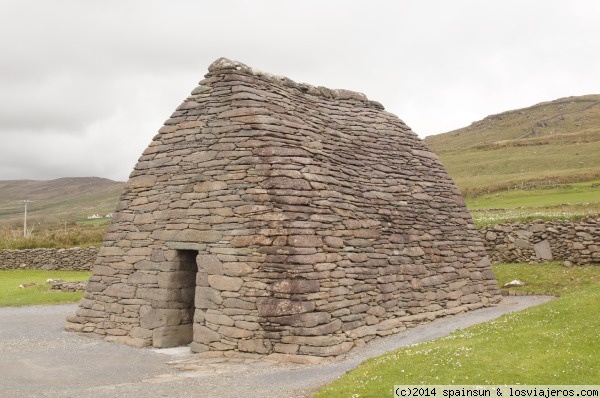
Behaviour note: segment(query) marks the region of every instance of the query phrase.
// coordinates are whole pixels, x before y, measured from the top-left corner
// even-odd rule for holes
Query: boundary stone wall
[[[564,261],[566,266],[577,265],[600,264],[600,218],[589,218],[578,222],[558,221],[536,221],[526,224],[511,223],[489,226],[478,231],[483,239],[492,262],[521,262],[540,263],[548,261]]]
[[[98,254],[98,248],[94,247],[80,248],[76,247],[74,248],[63,248],[59,249],[49,248],[43,248],[20,250],[0,250],[0,269],[29,269],[52,270],[66,270],[89,271],[92,267]]]

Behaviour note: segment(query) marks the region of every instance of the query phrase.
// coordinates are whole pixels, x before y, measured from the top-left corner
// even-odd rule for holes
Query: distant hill
[[[489,116],[466,127],[446,133],[428,137],[424,140],[438,156],[465,196],[470,197],[518,186],[539,185],[592,180],[600,178],[600,94],[563,98]]]
[[[105,215],[114,212],[119,197],[125,183],[97,177],[80,177],[75,178],[63,178],[45,181],[25,180],[14,180],[0,181],[0,225],[18,223],[22,221],[24,206],[21,201],[26,200],[32,201],[28,205],[28,222],[49,224],[74,221],[84,219],[93,214]]]

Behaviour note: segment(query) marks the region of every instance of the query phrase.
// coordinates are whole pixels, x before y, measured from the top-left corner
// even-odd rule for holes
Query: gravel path
[[[506,298],[500,305],[442,319],[407,330],[400,334],[379,339],[353,351],[347,356],[313,365],[278,363],[250,356],[238,358],[199,358],[191,354],[187,348],[167,349],[142,349],[107,343],[63,331],[65,317],[75,312],[76,305],[37,306],[14,308],[0,308],[0,395],[4,397],[266,397],[310,397],[318,388],[356,366],[366,359],[400,347],[440,337],[462,328],[548,301],[550,297],[524,296]]]

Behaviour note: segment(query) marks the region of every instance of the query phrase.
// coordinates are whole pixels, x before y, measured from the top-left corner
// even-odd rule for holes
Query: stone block
[[[152,337],[154,331],[140,327],[135,327],[133,328],[132,328],[129,334],[132,338],[143,339],[148,339]]]
[[[147,329],[154,329],[158,327],[179,325],[186,316],[186,310],[176,309],[154,308],[150,306],[142,306],[139,311],[140,323],[140,327]]]
[[[257,307],[255,302],[237,298],[225,298],[222,303],[223,307],[232,309],[236,309],[255,310]]]
[[[341,335],[319,336],[295,336],[291,335],[289,336],[283,336],[281,340],[283,343],[290,344],[295,344],[312,346],[319,347],[333,346],[342,343],[345,339],[345,337]]]
[[[128,188],[133,189],[149,188],[153,187],[156,182],[156,176],[150,175],[140,175],[142,176],[133,177],[128,180],[127,185]]]
[[[213,342],[220,341],[222,336],[217,332],[205,326],[198,324],[193,324],[193,341],[197,343],[206,344]]]
[[[110,285],[104,290],[104,294],[107,296],[122,298],[131,298],[135,297],[136,293],[136,286],[123,283],[115,283]]]
[[[344,242],[342,238],[330,236],[327,236],[323,238],[323,240],[324,244],[330,247],[336,248],[340,248],[344,246]]]
[[[269,354],[272,350],[272,345],[269,340],[261,339],[251,339],[247,340],[240,340],[237,346],[238,350],[242,352],[247,352],[261,354]]]
[[[257,305],[259,316],[270,317],[275,317],[285,315],[291,315],[312,312],[315,308],[315,303],[310,301],[294,301],[289,299],[267,298],[257,298]]]
[[[191,324],[186,325],[168,326],[160,327],[153,330],[152,343],[153,341],[153,347],[160,348],[164,348],[175,347],[189,344],[193,338],[193,329]]]
[[[137,290],[137,298],[149,300],[156,302],[182,302],[182,294],[181,289],[165,289],[149,287],[139,287]]]
[[[288,325],[294,327],[307,327],[309,328],[321,324],[329,323],[331,320],[331,314],[324,312],[309,312],[294,315],[274,317],[269,317],[269,322],[276,323],[283,325]]]
[[[366,326],[366,325],[354,329],[349,332],[348,333],[351,338],[354,339],[362,338],[362,337],[374,335],[377,333],[378,328],[376,326],[370,325],[372,326]]]
[[[551,260],[554,258],[553,257],[550,244],[548,240],[543,240],[539,242],[534,244],[534,250],[536,257],[537,258],[543,260]]]
[[[244,276],[252,273],[254,269],[247,264],[248,263],[242,262],[230,262],[223,265],[222,271],[225,275],[230,276]]]
[[[217,275],[223,275],[223,265],[221,261],[217,255],[210,255],[200,254],[196,256],[196,261],[198,270],[205,270],[208,274]]]
[[[310,346],[301,346],[298,352],[305,355],[326,356],[338,356],[346,353],[351,350],[354,346],[354,342],[343,342],[333,346],[320,347]]]
[[[194,341],[189,345],[192,352],[195,353],[205,353],[209,351],[210,349],[210,347],[208,345],[200,343]]]
[[[426,287],[439,285],[445,282],[445,280],[444,276],[440,275],[435,275],[421,279],[420,284],[421,286]]]
[[[205,309],[214,309],[218,308],[223,303],[223,299],[219,291],[214,289],[210,287],[196,287],[195,292],[195,304],[196,308]]]
[[[261,235],[254,235],[250,236],[235,236],[230,242],[231,247],[237,247],[262,246],[267,246],[272,244],[273,238]]]
[[[332,334],[336,332],[341,329],[342,325],[342,320],[336,319],[329,323],[313,327],[302,327],[290,328],[290,333],[294,335],[305,336],[318,336],[323,335]]]
[[[514,243],[515,247],[519,249],[525,249],[529,247],[530,247],[530,243],[528,240],[520,238],[517,238]]]
[[[261,327],[260,323],[256,322],[251,322],[239,320],[235,322],[235,326],[239,328],[254,331],[261,329]]]
[[[213,243],[217,242],[222,239],[222,232],[213,229],[209,230],[184,229],[176,234],[173,238],[173,241],[178,242],[208,243]]]
[[[255,333],[249,330],[231,326],[220,326],[218,330],[219,334],[232,338],[237,339],[243,339],[251,337]]]
[[[320,236],[314,235],[294,235],[288,237],[288,244],[293,247],[319,247],[323,246],[323,240]]]
[[[195,280],[196,276],[196,272],[188,271],[172,271],[170,272],[159,272],[156,277],[159,288],[165,288],[169,289],[176,288],[192,287],[196,285]]]
[[[230,317],[226,315],[218,313],[212,313],[210,310],[205,313],[204,317],[205,321],[215,324],[219,325],[232,326],[234,325],[234,320]]]
[[[203,182],[195,184],[193,188],[195,192],[206,192],[219,191],[226,190],[228,186],[228,184],[224,181],[205,181],[207,182]]]
[[[157,282],[157,278],[156,274],[144,272],[142,271],[137,271],[128,276],[128,281],[129,283],[134,285],[143,284],[156,284]]]
[[[416,246],[417,247],[410,247],[404,248],[402,254],[406,255],[410,257],[419,257],[425,255],[425,254],[424,250],[420,247]]]
[[[319,291],[320,287],[320,284],[318,280],[313,280],[301,279],[297,278],[295,279],[289,279],[278,281],[268,286],[268,290],[279,293],[288,293],[295,294],[315,292]]]
[[[327,253],[317,253],[315,254],[308,254],[290,255],[287,259],[288,263],[295,264],[305,264],[309,265],[326,262],[327,260]]]
[[[297,354],[298,351],[300,346],[297,344],[290,344],[276,343],[274,346],[273,351],[278,352],[276,353],[291,354]]]
[[[208,280],[209,286],[217,290],[224,291],[239,291],[243,283],[243,279],[236,277],[232,277],[221,275],[208,275]]]

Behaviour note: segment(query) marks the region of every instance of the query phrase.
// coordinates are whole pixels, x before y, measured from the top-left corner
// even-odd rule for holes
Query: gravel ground
[[[349,355],[314,365],[276,363],[250,356],[239,358],[200,358],[191,354],[187,348],[165,349],[141,349],[103,342],[63,331],[66,316],[75,312],[76,304],[11,308],[0,308],[0,396],[5,397],[274,397],[310,397],[317,389],[355,367],[364,360],[396,348],[440,337],[462,328],[548,301],[551,297],[523,296],[505,298],[500,305],[440,319],[408,330],[400,334],[379,339],[352,351]]]

